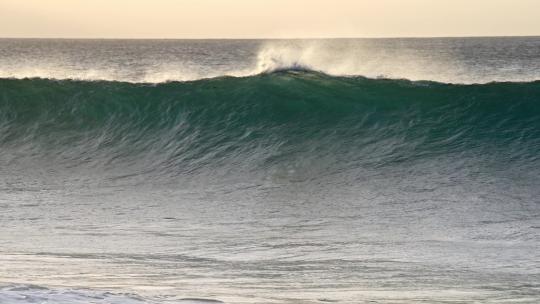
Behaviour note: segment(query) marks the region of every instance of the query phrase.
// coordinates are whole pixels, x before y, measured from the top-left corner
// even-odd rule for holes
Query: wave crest
[[[470,152],[504,156],[511,159],[527,161],[536,159],[540,152],[540,83],[495,83],[483,85],[453,85],[377,79],[333,77],[314,72],[276,72],[245,78],[221,78],[191,82],[179,82],[154,85],[111,82],[94,82],[0,79],[0,143],[2,147],[0,162],[7,164],[21,163],[31,165],[33,160],[61,163],[57,166],[124,167],[132,169],[134,162],[143,171],[173,172],[198,170],[208,166],[240,164],[250,170],[289,161],[293,162],[331,157],[341,160],[338,165],[350,168],[390,164],[395,161],[417,159],[429,155],[445,155]]]

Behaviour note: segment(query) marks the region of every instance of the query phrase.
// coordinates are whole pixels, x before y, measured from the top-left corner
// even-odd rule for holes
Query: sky
[[[423,37],[468,36],[507,36],[540,35],[540,0],[0,0],[0,37],[77,38],[316,38],[339,37]]]

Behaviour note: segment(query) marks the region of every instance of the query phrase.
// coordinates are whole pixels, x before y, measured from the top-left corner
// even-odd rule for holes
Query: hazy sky
[[[101,38],[187,38],[326,37],[391,37],[414,36],[477,36],[540,35],[540,0],[0,0],[0,37],[88,37]]]

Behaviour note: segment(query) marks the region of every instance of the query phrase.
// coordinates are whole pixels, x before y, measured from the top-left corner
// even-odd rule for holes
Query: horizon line
[[[540,37],[540,34],[536,35],[480,35],[460,36],[456,35],[440,36],[391,36],[365,37],[346,37],[348,36],[340,37],[246,37],[242,38],[228,37],[203,37],[199,38],[191,37],[187,38],[173,37],[103,37],[18,37],[12,36],[4,37],[0,37],[0,39],[40,39],[45,40],[49,39],[64,40],[327,40],[366,39],[441,39],[464,38],[533,38]]]

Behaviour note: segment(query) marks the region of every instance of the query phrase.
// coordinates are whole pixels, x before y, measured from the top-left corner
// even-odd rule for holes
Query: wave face
[[[0,302],[105,303],[265,303],[332,302],[425,303],[525,301],[538,303],[540,190],[540,82],[463,85],[354,77],[337,77],[298,68],[242,78],[224,77],[196,81],[143,84],[123,82],[34,79],[0,79],[0,266],[0,282],[12,284],[0,289]],[[12,285],[29,282],[42,287]],[[116,292],[141,295],[137,299]]]
[[[42,162],[53,163],[62,167],[121,168],[137,174],[168,178],[221,166],[234,171],[249,171],[264,170],[283,163],[305,168],[336,171],[365,167],[386,166],[401,162],[412,162],[444,155],[460,155],[465,158],[480,158],[502,164],[524,165],[537,162],[540,150],[540,82],[524,83],[496,83],[481,85],[453,85],[436,83],[332,77],[312,72],[287,71],[244,78],[221,78],[192,82],[151,85],[110,82],[57,81],[37,79],[15,80],[0,80],[2,96],[0,107],[2,158],[3,164]]]

